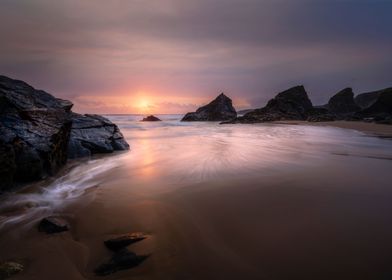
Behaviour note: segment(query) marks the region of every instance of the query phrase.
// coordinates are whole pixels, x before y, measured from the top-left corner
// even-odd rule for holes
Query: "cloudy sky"
[[[350,86],[358,93],[392,86],[392,1],[362,0],[343,1],[323,0],[149,0],[0,0],[0,74],[23,80],[38,88],[43,89],[59,97],[72,100],[75,104],[75,110],[81,112],[112,113],[182,113],[194,109],[223,91],[232,98],[239,109],[261,106],[278,92],[298,84],[304,84],[314,104],[324,104],[331,95],[344,87]]]

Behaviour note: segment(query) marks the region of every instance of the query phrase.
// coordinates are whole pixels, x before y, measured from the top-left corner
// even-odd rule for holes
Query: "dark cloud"
[[[260,106],[277,92],[297,84],[304,84],[317,104],[325,102],[329,96],[343,87],[351,86],[358,92],[391,86],[392,58],[389,53],[392,48],[392,2],[372,0],[343,1],[333,0],[296,1],[230,0],[118,0],[106,1],[2,0],[0,12],[0,35],[2,39],[0,46],[0,73],[25,80],[38,87],[46,89],[64,98],[72,98],[80,96],[104,96],[128,94],[147,89],[163,96],[209,97],[221,91],[229,92],[233,97],[246,99],[254,106]],[[177,103],[174,99],[167,103]]]

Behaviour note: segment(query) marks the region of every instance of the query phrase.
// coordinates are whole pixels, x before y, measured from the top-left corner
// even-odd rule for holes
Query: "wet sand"
[[[119,164],[101,172],[95,187],[90,188],[81,196],[72,200],[60,211],[71,223],[72,231],[49,236],[38,233],[34,226],[24,227],[20,224],[4,228],[0,233],[0,259],[19,259],[26,264],[26,270],[11,279],[282,279],[390,279],[392,275],[392,203],[391,175],[392,161],[392,144],[390,140],[374,138],[349,130],[332,128],[279,125],[260,127],[260,131],[249,136],[249,126],[217,128],[212,124],[198,127],[174,128],[151,128],[125,131],[133,149],[128,153],[106,158]],[[97,277],[92,272],[95,267],[111,256],[101,242],[112,236],[131,231],[142,231],[150,234],[149,238],[128,248],[140,254],[153,254],[138,268],[121,271],[106,277]]]

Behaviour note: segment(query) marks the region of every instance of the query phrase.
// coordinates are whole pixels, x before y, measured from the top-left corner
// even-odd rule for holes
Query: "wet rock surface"
[[[232,104],[232,100],[228,97],[222,93],[218,97],[208,104],[202,107],[198,108],[196,112],[192,112],[188,113],[183,117],[181,121],[225,121],[233,119],[237,116],[236,110],[234,108]]]
[[[153,115],[150,115],[142,119],[143,122],[149,122],[160,121],[162,120],[158,118]]]
[[[117,150],[125,150],[129,149],[129,145],[125,140],[122,134],[117,126],[106,118],[99,115],[88,114],[84,115],[73,113],[71,115],[72,125],[71,134],[68,146],[68,158],[74,158],[88,156],[99,153],[111,153]]]
[[[39,180],[56,173],[66,162],[68,158],[86,156],[96,153],[107,153],[116,150],[124,150],[129,148],[117,126],[102,116],[94,115],[82,115],[71,112],[73,104],[69,101],[56,98],[47,92],[35,89],[23,81],[16,80],[0,75],[0,191],[7,190],[18,184]]]
[[[113,251],[116,251],[134,243],[144,240],[147,236],[146,234],[139,232],[135,232],[137,233],[132,233],[126,234],[109,239],[105,241],[104,242],[105,246],[109,249]]]
[[[135,267],[139,265],[149,257],[148,255],[138,255],[132,252],[125,248],[115,252],[109,261],[99,266],[94,270],[97,275],[103,276],[111,274],[120,270],[129,269]]]
[[[40,232],[44,232],[48,234],[60,233],[61,232],[67,231],[69,230],[69,226],[68,222],[64,219],[60,217],[51,216],[43,219],[41,221],[38,226],[38,229]]]

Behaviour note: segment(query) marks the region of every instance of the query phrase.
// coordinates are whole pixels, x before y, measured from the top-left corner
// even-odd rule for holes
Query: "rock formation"
[[[150,115],[142,119],[143,122],[151,122],[156,121],[160,121],[162,120],[158,118],[153,115]]]
[[[202,107],[198,108],[196,112],[187,113],[182,119],[181,121],[224,121],[230,120],[236,118],[237,114],[232,104],[232,100],[228,97],[222,93],[218,97],[208,104]]]
[[[71,115],[72,124],[71,135],[68,145],[68,158],[74,158],[88,156],[99,153],[111,153],[116,150],[124,150],[129,149],[129,146],[123,137],[118,127],[107,119],[99,115],[92,115],[88,114],[84,115],[73,113]]]
[[[328,108],[329,112],[334,114],[338,117],[343,118],[348,115],[352,114],[361,110],[361,108],[355,103],[354,98],[354,94],[351,88],[345,88],[339,92],[329,99],[329,101],[326,107]]]
[[[377,91],[364,93],[358,95],[354,98],[355,102],[361,109],[365,109],[369,107],[374,103],[376,102],[380,94],[381,91]]]
[[[248,113],[241,117],[239,117],[232,121],[232,123],[252,123],[272,121],[285,120],[306,120],[312,111],[313,107],[311,102],[303,86],[296,86],[280,93],[268,102],[266,106],[262,108],[254,110]]]
[[[0,76],[0,191],[11,187],[16,182],[28,182],[41,179],[46,176],[54,174],[59,168],[65,164],[69,156],[68,147],[72,156],[82,156],[97,152],[104,152],[129,148],[116,126],[105,118],[98,116],[83,116],[70,112],[73,104],[69,101],[56,98],[44,91],[35,89],[23,81],[14,80],[4,76]],[[81,147],[90,151],[81,152],[74,147]]]
[[[387,123],[392,123],[392,88],[388,88],[377,92],[379,93],[378,94],[378,98],[368,107],[364,109],[356,115],[362,118],[371,118],[378,122]]]

